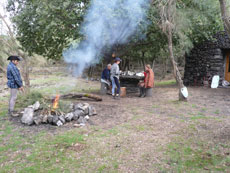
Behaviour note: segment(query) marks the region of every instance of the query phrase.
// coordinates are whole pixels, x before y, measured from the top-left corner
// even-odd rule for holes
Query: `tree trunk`
[[[173,66],[173,73],[178,85],[179,89],[179,100],[182,101],[187,101],[187,98],[183,97],[182,92],[181,94],[181,89],[185,87],[184,86],[182,78],[179,70],[175,61],[173,50],[172,35],[172,14],[173,16],[171,9],[172,11],[173,5],[173,0],[169,0],[167,14],[168,19],[167,24],[167,32],[168,45],[169,55],[170,59]]]
[[[220,4],[221,14],[222,16],[222,20],[224,24],[225,29],[230,39],[230,15],[229,17],[227,13],[226,0],[219,0]]]
[[[19,50],[17,50],[18,54],[23,60],[21,62],[23,67],[22,71],[22,75],[24,80],[24,88],[27,94],[30,90],[30,85],[29,70],[28,59],[27,55]]]
[[[144,72],[145,70],[145,58],[144,60],[145,53],[146,52],[142,51],[142,56],[141,61],[143,66]]]
[[[24,59],[23,64],[24,68],[23,69],[23,76],[25,84],[25,87],[26,91],[29,91],[30,85],[29,70],[28,63],[26,59]]]
[[[129,66],[128,68],[129,64],[129,60],[127,59],[126,58],[123,62],[122,67],[122,71],[126,71],[126,67],[129,71]]]
[[[3,69],[5,68],[0,66],[0,73],[1,71],[3,75],[3,79],[0,83],[0,85],[2,81],[2,85],[6,84],[7,79],[6,81],[7,78],[6,71],[7,70]]]
[[[92,77],[94,69],[93,65],[92,67],[91,65],[88,70],[88,77]]]
[[[155,65],[155,57],[152,62],[152,69],[154,69]]]

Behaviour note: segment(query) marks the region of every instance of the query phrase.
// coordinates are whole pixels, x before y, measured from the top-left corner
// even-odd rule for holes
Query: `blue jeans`
[[[115,93],[115,88],[117,88],[116,93],[117,94],[121,93],[120,92],[120,85],[119,81],[117,77],[112,77],[111,75],[112,87],[112,95],[116,94]]]

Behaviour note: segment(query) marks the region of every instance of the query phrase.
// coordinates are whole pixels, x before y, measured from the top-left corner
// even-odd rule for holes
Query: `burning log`
[[[70,94],[65,94],[60,96],[60,98],[65,99],[77,99],[85,97],[88,98],[92,99],[96,101],[102,101],[102,97],[96,95],[83,93],[68,93]]]

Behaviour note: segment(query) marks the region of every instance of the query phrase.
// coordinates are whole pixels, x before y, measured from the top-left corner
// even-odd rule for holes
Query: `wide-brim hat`
[[[7,60],[12,60],[10,61],[15,60],[21,61],[19,60],[21,60],[19,56],[9,56]]]
[[[116,61],[123,61],[118,57],[117,57],[113,60]]]

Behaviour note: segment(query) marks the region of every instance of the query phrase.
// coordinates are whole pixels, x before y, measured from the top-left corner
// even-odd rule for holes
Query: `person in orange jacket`
[[[154,74],[153,70],[152,70],[150,65],[149,64],[145,66],[145,70],[144,75],[145,75],[144,82],[139,83],[140,91],[140,96],[138,97],[145,97],[146,95],[146,89],[149,88],[153,88],[154,86]]]

